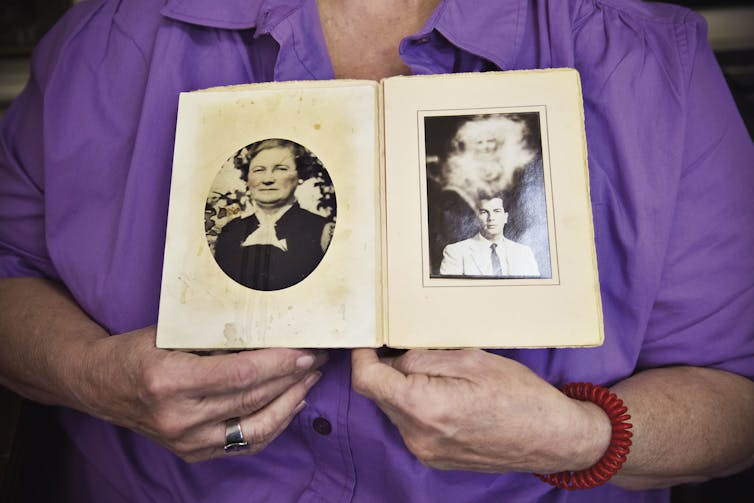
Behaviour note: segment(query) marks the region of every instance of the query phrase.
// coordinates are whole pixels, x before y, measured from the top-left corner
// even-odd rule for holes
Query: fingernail
[[[302,400],[296,407],[294,410],[294,415],[299,413],[300,412],[306,407],[307,403],[305,400]]]
[[[306,377],[304,382],[306,386],[310,386],[309,387],[313,385],[318,381],[321,376],[321,372],[313,372]]]
[[[315,361],[315,357],[311,354],[307,354],[299,357],[296,361],[296,366],[297,370],[305,370],[310,369],[313,365]]]

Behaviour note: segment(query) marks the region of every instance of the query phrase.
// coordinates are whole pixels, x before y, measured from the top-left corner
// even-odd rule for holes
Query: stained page
[[[289,347],[343,347],[380,345],[381,315],[378,302],[380,285],[379,216],[378,83],[355,81],[326,82],[255,84],[184,93],[180,96],[158,327],[158,347],[189,349],[233,349],[276,346]]]

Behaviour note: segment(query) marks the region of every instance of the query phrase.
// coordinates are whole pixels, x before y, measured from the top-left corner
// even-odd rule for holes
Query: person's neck
[[[441,0],[317,0],[322,27],[336,78],[347,78],[377,80],[394,75],[409,74],[410,70],[401,60],[398,49],[400,41],[405,37],[419,31]]]
[[[497,243],[501,242],[503,238],[503,234],[493,235],[485,233],[480,231],[480,236],[491,243]]]
[[[258,217],[261,215],[262,219],[269,220],[269,219],[276,220],[292,206],[295,201],[291,200],[286,202],[282,205],[270,206],[262,205],[255,201],[253,204],[255,213],[257,213]]]

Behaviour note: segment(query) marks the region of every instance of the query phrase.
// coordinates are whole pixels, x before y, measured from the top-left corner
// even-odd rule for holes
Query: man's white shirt
[[[440,271],[440,275],[455,275],[502,277],[540,277],[539,269],[532,249],[527,246],[502,237],[494,241],[488,240],[478,233],[472,238],[448,245],[444,249]],[[497,244],[495,251],[499,258],[502,272],[499,274],[493,273],[492,258],[492,243]]]

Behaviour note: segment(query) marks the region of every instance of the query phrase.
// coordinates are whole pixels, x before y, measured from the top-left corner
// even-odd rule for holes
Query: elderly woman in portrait
[[[534,175],[541,188],[541,163],[534,162],[538,152],[529,123],[517,114],[489,114],[473,116],[461,123],[450,141],[444,157],[439,163],[439,168],[436,172],[428,171],[428,230],[431,273],[438,276],[445,246],[471,238],[479,232],[479,221],[476,208],[481,200],[496,194],[502,194],[516,205],[521,198],[525,178],[524,169],[534,164],[539,173]],[[512,221],[511,231],[516,232],[515,218],[527,218],[516,214],[526,209],[522,207],[511,212]]]
[[[256,290],[279,290],[296,284],[309,275],[320,262],[329,243],[332,229],[326,218],[302,208],[296,200],[295,190],[309,174],[302,173],[302,159],[307,153],[303,147],[291,141],[280,139],[267,139],[251,145],[246,153],[236,160],[236,166],[241,170],[241,178],[246,182],[253,213],[249,216],[233,219],[223,227],[217,239],[214,252],[217,263],[226,274],[238,283]]]

